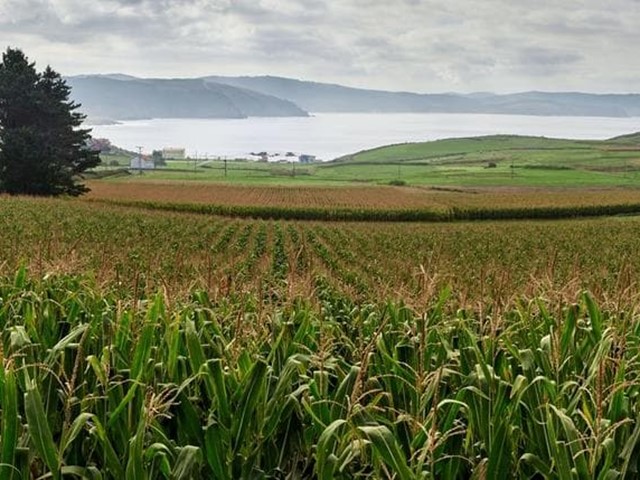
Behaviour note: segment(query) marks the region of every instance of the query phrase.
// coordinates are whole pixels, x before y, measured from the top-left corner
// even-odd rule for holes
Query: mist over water
[[[103,125],[93,126],[92,136],[108,138],[114,145],[132,150],[142,147],[145,152],[166,147],[183,147],[191,156],[210,157],[222,156],[250,158],[250,152],[289,153],[316,155],[319,159],[328,160],[361,150],[391,144],[424,141],[454,137],[465,137],[498,134],[515,134],[580,139],[604,139],[640,130],[640,118],[564,117],[476,114],[368,114],[322,113],[306,117],[227,119],[156,119],[136,121],[126,121],[116,125]]]

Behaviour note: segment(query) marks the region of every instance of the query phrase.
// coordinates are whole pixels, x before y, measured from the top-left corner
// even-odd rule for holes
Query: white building
[[[163,159],[168,160],[184,160],[186,157],[186,152],[184,148],[167,147],[162,149],[162,155]]]
[[[130,159],[130,170],[151,170],[155,168],[155,164],[151,158],[146,158],[137,156]]]

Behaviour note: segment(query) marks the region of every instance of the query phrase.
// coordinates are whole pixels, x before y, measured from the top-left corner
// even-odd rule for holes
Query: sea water
[[[146,152],[167,147],[185,148],[189,156],[208,157],[251,158],[251,153],[264,152],[283,155],[288,152],[313,155],[322,160],[328,160],[362,150],[390,144],[425,141],[453,137],[466,137],[497,134],[514,134],[579,139],[603,139],[640,131],[640,118],[566,117],[478,114],[416,114],[336,113],[316,113],[306,117],[227,119],[156,119],[120,122],[114,125],[93,125],[93,137],[108,138],[114,145],[135,151],[140,147]]]

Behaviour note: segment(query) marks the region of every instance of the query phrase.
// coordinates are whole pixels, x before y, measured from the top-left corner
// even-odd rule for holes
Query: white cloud
[[[49,63],[64,74],[119,71],[146,76],[190,76],[210,74],[262,74],[285,75],[371,87],[423,91],[526,90],[640,91],[640,66],[636,60],[640,19],[640,2],[633,0],[581,0],[522,2],[507,0],[327,0],[103,0],[91,2],[80,0],[0,0],[0,46],[19,46],[36,61]]]

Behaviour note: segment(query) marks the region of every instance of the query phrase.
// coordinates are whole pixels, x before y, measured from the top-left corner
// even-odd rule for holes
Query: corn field
[[[419,225],[242,220],[89,205],[83,202],[3,198],[0,207],[0,479],[51,478],[213,479],[386,478],[400,479],[637,478],[640,474],[640,322],[636,281],[640,269],[636,218],[620,218],[559,222],[522,222]]]
[[[76,276],[33,281],[20,269],[13,280],[1,284],[2,368],[0,372],[2,478],[398,478],[636,478],[640,464],[639,384],[640,324],[632,313],[602,311],[586,292],[570,304],[554,305],[540,299],[523,302],[495,318],[461,310],[450,314],[448,291],[442,291],[425,311],[416,312],[400,304],[358,305],[326,288],[319,309],[300,302],[267,315],[258,322],[252,306],[212,302],[204,292],[194,292],[190,300],[175,306],[160,296],[126,305],[117,297],[100,295]]]
[[[525,296],[552,295],[571,302],[581,290],[589,290],[597,301],[621,307],[636,305],[640,270],[639,218],[625,217],[565,221],[467,222],[432,224],[408,223],[309,222],[239,219],[137,209],[54,200],[1,199],[0,210],[0,276],[11,276],[23,265],[36,277],[64,274],[79,274],[92,278],[100,289],[126,297],[147,298],[162,290],[170,299],[187,298],[194,289],[206,290],[213,300],[255,298],[264,310],[302,297],[318,303],[316,278],[320,277],[343,295],[359,302],[400,301],[419,310],[439,291],[450,286],[457,303],[466,308],[482,304],[499,309]]]
[[[370,218],[375,219],[375,211],[393,212],[430,210],[437,213],[447,212],[455,207],[459,212],[466,210],[476,211],[544,209],[551,210],[561,208],[566,211],[609,206],[640,205],[640,189],[632,187],[586,188],[442,187],[412,186],[400,187],[364,184],[360,186],[345,185],[337,186],[233,185],[193,181],[182,182],[142,180],[136,178],[125,181],[94,181],[89,183],[92,190],[86,198],[90,201],[101,201],[142,202],[159,205],[174,204],[183,205],[216,206],[222,211],[251,212],[251,206],[259,213],[257,206],[273,208],[277,212],[295,211],[299,209],[316,212],[319,217],[322,213],[317,210],[332,210],[358,212],[369,211]]]
[[[125,182],[93,182],[88,202],[176,212],[186,212],[222,216],[274,220],[393,222],[445,222],[479,220],[530,219],[555,219],[640,214],[640,190],[634,187],[620,188],[565,189],[541,188],[480,188],[361,186],[352,187],[230,185],[195,182],[187,183],[136,180]]]

